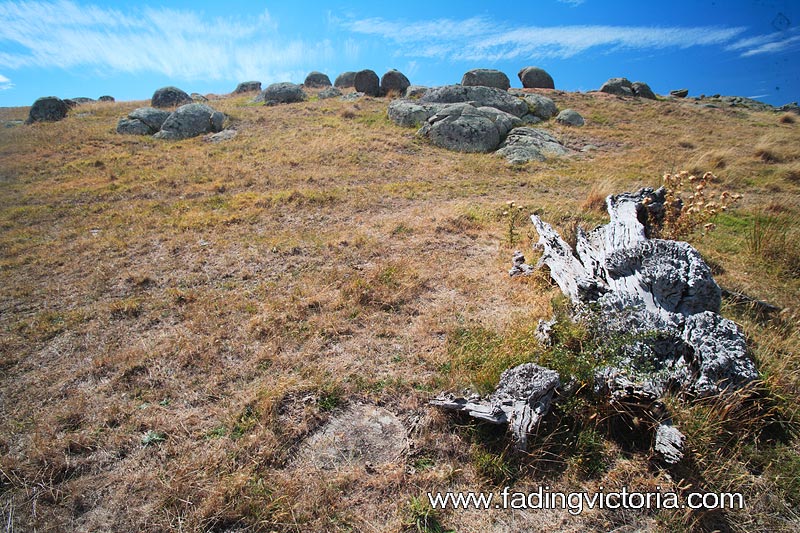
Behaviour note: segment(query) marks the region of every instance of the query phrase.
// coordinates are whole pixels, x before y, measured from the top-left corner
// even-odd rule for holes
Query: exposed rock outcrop
[[[181,106],[171,114],[164,122],[160,130],[154,137],[160,139],[178,140],[197,136],[202,134],[222,131],[225,115],[204,104],[193,103]]]
[[[492,107],[506,112],[518,117],[522,117],[529,112],[528,104],[521,99],[512,95],[505,91],[496,88],[477,86],[448,85],[429,89],[419,100],[420,103],[473,103],[478,107]]]
[[[542,120],[548,120],[557,115],[558,109],[554,101],[547,97],[535,94],[526,94],[523,98],[528,105],[530,114]]]

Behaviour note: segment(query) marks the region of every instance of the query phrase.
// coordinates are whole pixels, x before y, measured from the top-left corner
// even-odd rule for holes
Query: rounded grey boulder
[[[679,90],[674,90],[670,91],[670,95],[677,98],[684,98],[688,96],[688,89],[677,89]]]
[[[261,91],[261,81],[248,81],[239,83],[234,91],[234,94],[248,93],[249,92]]]
[[[538,67],[531,66],[523,68],[519,71],[518,76],[524,88],[541,88],[554,89],[554,82],[552,77],[544,70]]]
[[[477,107],[492,107],[506,112],[518,117],[521,117],[529,112],[528,104],[520,98],[511,95],[507,92],[496,88],[480,86],[449,85],[430,89],[418,100],[422,103],[447,103],[474,102]]]
[[[347,71],[338,75],[335,80],[334,86],[338,88],[345,88],[354,87],[355,77],[357,73],[353,71]]]
[[[258,100],[262,101],[267,105],[271,105],[293,103],[305,101],[307,97],[301,86],[290,82],[281,82],[269,85],[259,96]]]
[[[530,114],[542,120],[548,120],[553,117],[558,113],[558,109],[554,101],[547,97],[535,94],[528,94],[524,96],[524,100],[528,105]]]
[[[146,125],[152,130],[148,133],[154,133],[160,130],[166,119],[170,116],[170,112],[150,107],[145,107],[141,108],[138,108],[130,113],[127,118],[140,121]]]
[[[407,77],[401,72],[395,69],[393,69],[388,71],[382,76],[380,84],[382,94],[388,94],[392,92],[399,96],[404,95],[406,90],[411,84]]]
[[[103,102],[115,102],[115,98],[109,95],[103,95],[98,98],[98,101]]]
[[[556,122],[560,124],[574,126],[583,126],[585,122],[584,118],[577,111],[570,109],[565,109],[560,112],[556,118]]]
[[[650,99],[655,100],[657,99],[655,94],[652,90],[645,82],[636,82],[632,83],[632,89],[635,95],[642,98]]]
[[[26,123],[29,124],[36,122],[42,122],[46,121],[51,122],[61,120],[66,117],[69,107],[64,101],[57,97],[53,96],[38,98],[31,107]]]
[[[329,78],[326,74],[317,71],[313,71],[307,75],[303,84],[305,87],[312,88],[317,88],[330,87],[331,83]]]
[[[192,103],[180,107],[172,113],[162,125],[161,130],[154,137],[160,139],[178,140],[197,136],[206,133],[218,132],[222,130],[225,115],[204,104]]]
[[[177,106],[192,103],[192,98],[185,92],[177,87],[167,86],[156,90],[151,99],[151,105],[154,107],[164,108]]]
[[[632,83],[627,78],[621,77],[616,78],[611,78],[604,83],[599,90],[601,92],[622,96],[635,96]]]
[[[95,100],[91,98],[87,97],[74,97],[70,99],[73,101],[77,104],[84,104],[91,103],[95,102]]]
[[[465,73],[462,78],[461,85],[466,86],[479,86],[492,87],[504,90],[510,89],[510,81],[507,75],[499,70],[491,69],[474,69]]]
[[[380,96],[380,81],[376,73],[371,70],[368,69],[357,72],[354,79],[354,87],[357,92],[361,92],[369,96]]]

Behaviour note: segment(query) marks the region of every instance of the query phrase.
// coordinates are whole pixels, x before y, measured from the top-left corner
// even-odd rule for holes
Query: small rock
[[[95,102],[95,100],[91,98],[87,97],[74,97],[69,100],[71,100],[77,104],[81,105],[84,104],[91,103]]]
[[[186,92],[176,87],[168,86],[159,89],[155,91],[151,99],[151,105],[154,107],[162,108],[178,106],[192,103],[192,98]]]
[[[194,103],[203,103],[208,102],[208,97],[207,99],[204,95],[197,93],[191,93],[191,97]]]
[[[209,134],[204,137],[205,142],[218,143],[224,141],[230,140],[236,137],[238,131],[231,129],[226,129],[217,133]]]
[[[347,94],[346,94],[340,97],[340,100],[347,101],[354,101],[359,99],[365,96],[366,95],[362,92],[355,92]]]
[[[367,69],[358,72],[355,76],[354,81],[355,91],[363,93],[366,95],[375,97],[380,96],[380,81],[376,73],[371,70]]]
[[[529,66],[524,68],[519,71],[518,76],[524,88],[541,88],[554,89],[554,82],[552,77],[544,70],[538,67]]]
[[[334,86],[340,88],[348,88],[354,86],[355,77],[357,73],[352,71],[347,71],[338,75],[334,83]]]
[[[577,111],[570,109],[565,109],[560,112],[556,118],[557,123],[566,125],[575,126],[579,127],[584,125],[585,121],[583,117]]]
[[[688,94],[688,89],[677,89],[679,90],[674,90],[670,91],[670,95],[677,98],[685,98]]]
[[[42,122],[46,121],[51,122],[61,120],[66,117],[69,108],[65,102],[59,98],[54,96],[38,98],[31,107],[26,123],[29,124],[36,122]]]
[[[321,91],[318,95],[318,99],[327,99],[337,97],[342,95],[342,91],[335,87],[327,87]]]
[[[319,88],[330,87],[331,83],[329,77],[325,74],[321,72],[313,71],[307,75],[303,84],[306,88]]]
[[[510,89],[510,82],[508,76],[504,73],[498,70],[492,69],[474,69],[465,73],[462,78],[461,85],[466,86],[479,86],[492,87],[504,90]]]

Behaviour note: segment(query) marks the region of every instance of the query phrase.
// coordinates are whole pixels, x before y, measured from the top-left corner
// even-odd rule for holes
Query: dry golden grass
[[[631,101],[548,90],[560,107],[578,109],[588,120],[581,130],[545,124],[571,146],[596,145],[597,152],[513,168],[492,154],[460,154],[437,149],[387,121],[385,99],[317,100],[277,108],[251,105],[246,95],[209,102],[228,114],[239,133],[235,140],[211,145],[198,138],[173,143],[115,134],[116,120],[144,102],[84,105],[58,123],[0,128],[0,406],[0,513],[19,531],[400,531],[408,527],[415,500],[429,490],[483,490],[509,473],[515,490],[534,490],[543,482],[562,489],[619,484],[674,486],[667,473],[652,466],[646,449],[624,451],[601,433],[594,434],[606,468],[587,478],[583,455],[553,457],[547,440],[530,458],[512,459],[504,436],[480,437],[482,429],[459,424],[425,405],[432,393],[492,381],[506,363],[525,358],[533,346],[529,328],[552,313],[550,301],[559,291],[542,275],[520,281],[506,275],[513,249],[529,251],[536,234],[524,223],[510,239],[503,208],[509,199],[564,229],[603,222],[598,207],[604,194],[659,184],[663,173],[709,165],[724,188],[746,195],[740,206],[719,216],[714,233],[689,239],[724,269],[719,283],[784,307],[798,308],[800,282],[776,259],[753,258],[746,246],[755,215],[764,204],[796,233],[800,206],[796,175],[798,130],[766,113],[700,108],[679,102]],[[299,443],[328,420],[332,410],[355,401],[378,403],[398,415],[409,429],[414,446],[400,463],[320,473],[292,464]],[[489,512],[439,512],[442,525],[459,530],[484,531],[499,523],[515,529],[607,530],[630,524],[667,531],[694,527],[697,516],[595,513],[572,517],[561,511],[524,517],[493,510]],[[780,326],[746,321],[767,384],[777,395],[797,397],[797,323]],[[731,514],[727,526],[753,532],[756,519],[772,525],[786,519],[786,505],[799,503],[770,465],[748,475],[746,486],[757,507],[749,516]],[[461,339],[483,338],[494,339],[487,361],[474,364]],[[699,428],[690,443],[710,462],[715,452]],[[727,454],[724,464],[744,476],[750,456]],[[2,120],[25,118],[24,108],[0,112]],[[785,458],[774,446],[763,457]],[[710,490],[730,480],[703,485]]]

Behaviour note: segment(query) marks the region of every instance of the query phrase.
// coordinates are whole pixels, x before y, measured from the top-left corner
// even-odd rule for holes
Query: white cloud
[[[10,79],[0,74],[0,90],[5,90],[13,88],[14,86]]]
[[[785,51],[795,47],[795,45],[800,44],[800,29],[794,27],[792,30],[772,33],[739,39],[725,48],[729,51],[739,51],[741,57],[750,57],[756,55],[771,53],[777,53]]]
[[[560,3],[563,3],[571,5],[572,7],[576,7],[583,4],[586,0],[556,0]]]
[[[25,67],[63,68],[89,68],[101,72],[118,72],[131,73],[154,72],[181,79],[274,79],[303,67],[322,63],[335,55],[337,47],[329,41],[283,40],[276,34],[278,26],[267,10],[254,18],[206,18],[193,11],[145,7],[139,10],[124,13],[117,10],[76,4],[67,0],[54,2],[8,2],[0,4],[0,42],[12,43],[20,51],[0,51],[0,68],[15,69]],[[344,54],[353,54],[354,44],[344,45]]]
[[[702,27],[664,27],[579,25],[571,26],[513,26],[497,22],[485,17],[473,17],[466,19],[443,19],[409,22],[389,21],[379,18],[344,21],[343,26],[355,33],[378,36],[401,46],[401,54],[413,57],[446,57],[459,60],[486,60],[493,61],[526,58],[569,58],[593,48],[602,47],[619,49],[676,48],[684,49],[695,46],[719,45],[728,43],[742,33],[746,28]]]

